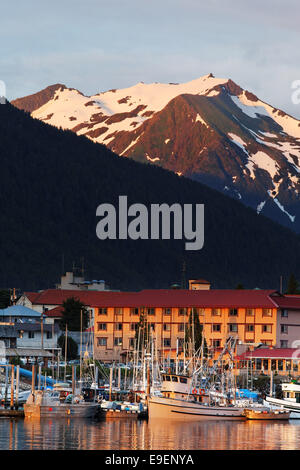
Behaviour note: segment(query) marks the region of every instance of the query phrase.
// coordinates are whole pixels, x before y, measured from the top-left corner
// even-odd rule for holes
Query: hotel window
[[[29,331],[28,334],[28,338],[33,339],[34,337],[34,332],[33,331]]]
[[[130,310],[130,314],[133,315],[138,315],[139,313],[139,309],[137,308],[131,308]]]
[[[220,332],[221,330],[221,324],[212,324],[212,331],[215,332]]]
[[[115,316],[116,315],[122,315],[123,313],[123,308],[118,308],[120,307],[114,309]]]
[[[163,328],[164,331],[170,331],[171,329],[171,325],[168,323],[164,323]]]
[[[286,334],[288,333],[288,325],[282,324],[281,327],[281,333]]]
[[[150,326],[150,332],[152,330],[154,333],[155,329],[155,323],[151,323]]]
[[[293,369],[294,371],[298,371],[298,362],[300,361],[296,360],[293,360]]]
[[[139,323],[131,323],[130,326],[131,331],[137,331],[138,329],[138,327]]]
[[[262,311],[263,316],[272,316],[272,309],[268,309],[264,308]]]
[[[178,332],[184,332],[185,328],[185,324],[183,323],[179,323],[178,326]]]
[[[148,308],[147,310],[147,314],[150,315],[155,315],[155,308]]]
[[[164,347],[170,347],[171,345],[171,340],[169,338],[165,338],[163,343],[164,345]]]
[[[130,338],[129,341],[129,346],[130,348],[134,348],[135,346],[135,338]]]
[[[254,324],[247,324],[246,327],[246,331],[249,332],[254,332]]]
[[[262,325],[262,333],[271,333],[272,331],[272,325],[268,324],[264,325]]]
[[[195,308],[191,308],[191,314],[195,315],[199,315],[199,310],[201,309]]]
[[[287,309],[283,309],[281,312],[281,317],[288,317],[288,310]]]
[[[98,323],[98,331],[106,331],[107,329],[107,323]]]
[[[171,315],[172,309],[170,308],[164,308],[163,310],[163,314],[166,315]]]
[[[100,315],[107,315],[107,308],[99,308],[98,313]]]
[[[199,316],[204,316],[205,314],[205,309],[203,308],[198,308],[198,312]]]
[[[122,331],[122,325],[123,327],[122,323],[116,323],[115,326],[115,330],[118,331]]]
[[[280,348],[288,348],[288,341],[286,340],[281,340],[280,343]]]
[[[249,309],[246,309],[246,315],[249,316],[254,316],[255,312],[255,309],[251,308],[247,308]]]
[[[234,308],[230,309],[229,310],[229,316],[237,316],[238,314],[238,309]]]
[[[220,316],[221,314],[221,309],[219,308],[213,308],[212,311],[212,315],[215,316]]]
[[[212,340],[212,347],[215,348],[220,348],[221,346],[221,340],[219,339],[216,339]]]
[[[283,370],[283,360],[281,359],[279,360],[278,361],[278,370],[281,371]]]
[[[266,345],[267,346],[272,346],[272,340],[261,340],[261,343]]]
[[[238,325],[236,324],[229,324],[228,327],[229,332],[238,332]]]
[[[187,308],[180,308],[179,311],[179,315],[187,315]]]
[[[184,346],[185,341],[184,338],[178,338],[178,346],[179,348],[183,348]]]
[[[99,346],[107,346],[107,338],[97,338],[98,347]]]
[[[120,337],[115,337],[114,340],[114,346],[122,346],[122,338]]]
[[[286,371],[290,371],[291,369],[291,360],[286,360]]]

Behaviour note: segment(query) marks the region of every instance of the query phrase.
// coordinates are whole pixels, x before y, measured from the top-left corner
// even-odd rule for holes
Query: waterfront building
[[[300,349],[296,348],[262,348],[264,347],[245,352],[240,355],[235,357],[235,368],[238,374],[243,373],[243,372],[251,375],[263,374],[270,375],[271,371],[275,374],[286,376],[299,376],[300,370]]]
[[[155,346],[160,357],[173,361],[178,351],[179,360],[183,358],[183,346],[187,324],[191,315],[197,315],[202,326],[209,353],[212,359],[219,354],[229,336],[235,337],[237,341],[236,355],[261,345],[279,348],[295,348],[295,341],[300,340],[300,296],[290,296],[281,294],[275,290],[245,289],[225,290],[210,289],[210,282],[202,280],[191,280],[187,291],[177,288],[171,289],[145,290],[137,292],[102,291],[50,289],[36,293],[25,293],[19,301],[40,312],[44,311],[51,318],[59,318],[63,301],[71,297],[78,298],[88,309],[93,319],[89,326],[94,328],[94,350],[95,358],[107,362],[115,360],[125,361],[128,354],[133,351],[141,318],[147,323],[155,342]]]

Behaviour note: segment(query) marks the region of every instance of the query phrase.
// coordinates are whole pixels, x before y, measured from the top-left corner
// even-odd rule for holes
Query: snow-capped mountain
[[[238,199],[262,213],[300,232],[300,206],[299,201],[300,179],[300,121],[260,100],[253,94],[241,88],[229,79],[219,79],[210,74],[184,84],[139,83],[129,88],[109,91],[86,97],[77,90],[68,88],[62,84],[53,85],[33,95],[15,100],[12,104],[31,113],[33,117],[55,126],[71,130],[96,142],[104,144],[121,156],[130,157],[142,162],[156,164],[182,175],[202,182]]]

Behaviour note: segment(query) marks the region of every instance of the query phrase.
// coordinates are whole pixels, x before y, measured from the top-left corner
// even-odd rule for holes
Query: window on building
[[[205,309],[203,308],[198,308],[198,312],[199,316],[204,316],[205,314]]]
[[[98,328],[98,331],[106,331],[107,329],[107,323],[99,323],[97,324]]]
[[[221,340],[219,339],[213,339],[212,342],[212,347],[215,348],[220,348],[221,346]]]
[[[213,308],[212,311],[212,315],[215,316],[220,316],[221,314],[221,309],[219,308]]]
[[[238,325],[234,323],[235,324],[228,324],[228,328],[229,332],[238,332]]]
[[[170,331],[171,329],[171,325],[168,323],[164,323],[163,328],[164,331]]]
[[[262,366],[262,360],[260,359],[256,359],[255,364],[256,371],[257,370],[261,370]]]
[[[101,338],[97,338],[97,342],[98,346],[105,346],[106,348],[107,344],[107,338],[103,337],[99,337]]]
[[[130,310],[130,314],[133,315],[138,315],[139,313],[139,309],[137,308],[131,308]]]
[[[164,338],[164,347],[170,347],[171,345],[171,340],[168,338]]]
[[[184,338],[178,338],[178,346],[179,348],[183,348],[184,346],[184,342],[185,342]]]
[[[230,309],[229,310],[229,316],[237,316],[238,314],[238,309],[236,308],[232,308]]]
[[[163,310],[163,314],[166,315],[171,315],[172,311],[172,309],[170,308],[164,308]]]
[[[278,370],[281,371],[283,370],[283,360],[279,359],[281,360],[278,360]]]
[[[249,316],[254,316],[255,314],[255,309],[251,308],[247,308],[246,311],[246,315]]]
[[[266,345],[267,346],[272,346],[272,340],[261,340],[261,343]]]
[[[281,317],[288,317],[288,310],[287,309],[283,309],[281,312]]]
[[[114,311],[115,315],[122,315],[123,313],[123,309],[119,307],[115,308]]]
[[[122,323],[116,323],[115,326],[115,330],[118,331],[122,331],[123,325]]]
[[[137,331],[138,327],[139,324],[137,323],[131,323],[130,326],[131,331]]]
[[[48,331],[46,333],[46,338],[48,339],[52,339],[52,332]]]
[[[155,329],[155,323],[151,323],[150,326],[150,332],[152,330],[154,333]]]
[[[135,338],[130,338],[129,341],[129,347],[131,348],[135,348]]]
[[[249,332],[254,332],[254,324],[247,324],[246,327],[246,331]]]
[[[183,332],[185,329],[185,324],[183,323],[179,323],[178,326],[178,332]]]
[[[271,333],[272,331],[272,325],[268,324],[264,324],[266,325],[262,325],[262,333]]]
[[[180,308],[179,311],[179,315],[187,315],[187,308]]]
[[[262,311],[263,316],[272,316],[272,309],[268,308],[264,308]]]
[[[280,348],[288,348],[288,341],[286,340],[281,340],[280,343]]]
[[[293,371],[298,371],[298,362],[300,361],[296,360],[293,360]]]
[[[122,346],[122,338],[120,337],[115,337],[114,340],[114,346]]]
[[[147,311],[148,315],[155,315],[155,308],[148,308]]]
[[[268,359],[263,359],[263,369],[267,371],[269,367],[269,364]]]
[[[99,308],[98,313],[100,315],[107,315],[107,308]]]
[[[286,360],[286,371],[290,371],[291,369],[291,360]]]
[[[215,332],[220,332],[221,330],[221,324],[212,324],[212,331]]]
[[[35,333],[33,331],[29,331],[28,333],[28,337],[29,339],[33,339],[35,337]]]
[[[288,333],[288,325],[282,324],[281,327],[281,333],[286,334]]]

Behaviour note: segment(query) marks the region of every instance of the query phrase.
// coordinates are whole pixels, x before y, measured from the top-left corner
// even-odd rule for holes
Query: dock
[[[22,409],[17,409],[19,410],[14,409],[4,408],[0,408],[0,418],[3,417],[24,417],[24,410]]]
[[[123,418],[142,419],[146,419],[148,415],[147,411],[143,411],[127,410],[120,410],[106,409],[102,409],[103,413],[103,415],[106,419],[115,418],[121,419]]]

